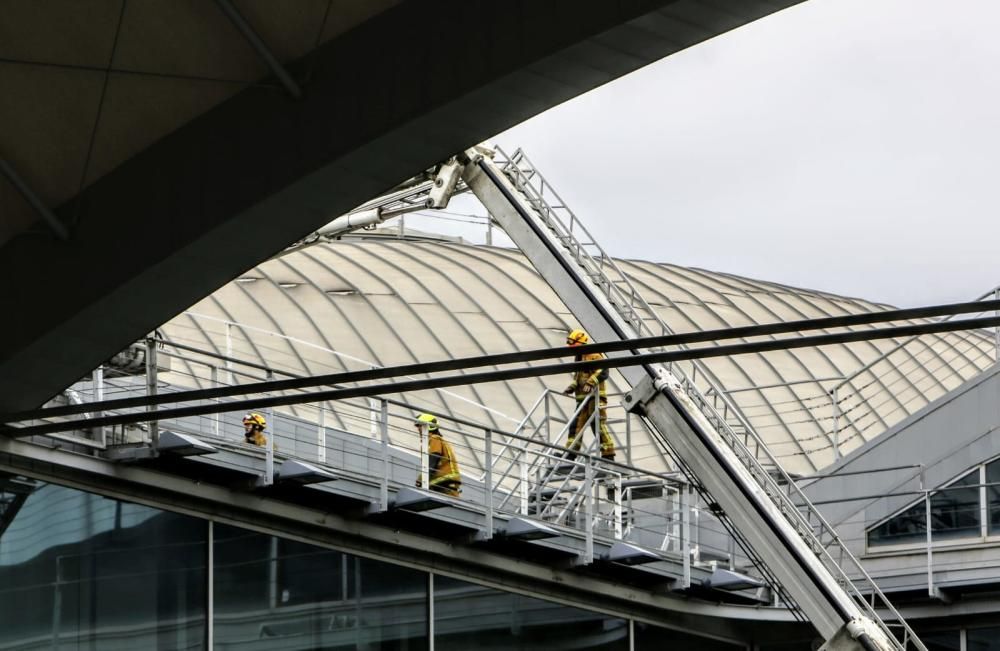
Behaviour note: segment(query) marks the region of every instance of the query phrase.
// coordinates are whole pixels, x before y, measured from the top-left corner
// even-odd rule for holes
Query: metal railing
[[[860,608],[891,639],[897,638],[875,610],[876,597],[903,629],[905,639],[917,639],[912,631],[838,535],[784,471],[752,426],[700,362],[692,361],[687,372],[678,364],[667,365],[667,370],[676,377],[682,388],[765,493],[843,589],[854,597]],[[536,216],[562,245],[585,277],[589,278],[638,337],[672,334],[667,325],[643,298],[615,262],[596,242],[592,236],[520,149],[509,157],[498,147],[494,161],[514,187],[523,194]],[[710,400],[695,382],[699,374],[713,396]],[[851,568],[854,580],[842,569],[845,565]],[[855,579],[863,586],[864,591],[855,584]]]
[[[657,553],[684,569],[682,588],[689,584],[692,565],[707,559],[751,572],[745,558],[734,553],[712,514],[690,501],[680,505],[678,496],[690,490],[683,478],[599,458],[597,432],[583,433],[585,446],[573,451],[559,444],[588,401],[583,401],[567,423],[544,410],[546,419],[531,418],[547,400],[574,400],[546,390],[512,432],[458,417],[438,418],[463,462],[464,492],[454,505],[484,513],[491,536],[493,516],[533,518],[583,539],[582,563],[593,562],[595,542],[627,541]],[[262,449],[243,440],[242,412],[226,411],[227,399],[210,399],[219,411],[210,415],[158,420],[154,409],[145,424],[109,432],[107,451],[153,445],[159,433],[167,430],[192,435],[223,451],[265,461],[260,483],[266,485],[276,481],[276,469],[282,460],[293,459],[316,464],[352,481],[335,483],[338,487],[354,483],[376,488],[378,510],[389,509],[391,490],[414,485],[418,476],[427,487],[426,452],[413,428],[413,416],[425,407],[379,396],[373,404],[367,399],[295,405],[295,416],[284,411],[268,411],[267,447]],[[186,390],[191,384],[212,388],[294,375],[290,372],[220,354],[194,351],[191,346],[150,339],[147,343],[161,357],[173,360],[169,373],[158,373],[156,364],[148,366],[149,375],[103,376],[99,386],[88,382],[76,386],[81,400],[133,397]],[[663,487],[662,495],[655,497],[637,495],[627,480]],[[582,429],[595,430],[600,410],[594,408]],[[145,412],[145,407],[106,414]],[[474,470],[477,459],[483,472],[477,479]],[[507,473],[492,471],[512,467],[517,470]],[[326,426],[335,421],[342,427]]]

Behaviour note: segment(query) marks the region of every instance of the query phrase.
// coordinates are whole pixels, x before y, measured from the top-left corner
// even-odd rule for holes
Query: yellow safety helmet
[[[243,425],[250,424],[261,429],[262,430],[266,428],[266,419],[260,413],[254,412],[250,412],[245,415],[243,419]]]
[[[566,343],[570,346],[575,346],[589,343],[589,338],[586,332],[580,329],[576,329],[568,333]]]
[[[436,417],[427,413],[422,413],[416,418],[415,422],[418,424],[426,424],[428,427],[428,431],[433,432],[438,430],[438,421]]]

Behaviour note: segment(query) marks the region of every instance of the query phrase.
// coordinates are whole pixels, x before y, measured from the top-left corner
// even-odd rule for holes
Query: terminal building
[[[263,408],[273,442],[273,483],[266,483],[268,455],[242,439],[242,408],[226,412],[224,397],[215,413],[23,438],[5,452],[0,538],[1,648],[384,649],[811,649],[817,638],[691,486],[640,417],[622,409],[623,381],[615,371],[609,379],[609,426],[618,448],[617,464],[584,478],[557,465],[575,401],[561,394],[568,374]],[[1000,640],[997,553],[1000,463],[997,351],[995,333],[975,330],[711,358],[699,363],[709,387],[727,393],[791,479],[802,488],[931,649],[994,649]],[[559,346],[576,319],[517,250],[386,228],[297,246],[239,277],[156,330],[152,367],[140,342],[64,392],[52,404],[75,404],[146,394],[152,369],[155,392],[165,393]],[[675,333],[886,310],[890,306],[710,271],[637,261],[618,262]],[[434,413],[456,452],[464,480],[462,497],[439,504],[412,488],[420,471],[420,443],[411,421],[420,412]],[[165,442],[159,458],[142,456],[152,426]]]
[[[19,3],[5,9],[0,70],[9,101],[0,112],[0,300],[13,308],[0,337],[0,649],[524,650],[989,651],[1000,648],[1000,377],[1000,287],[989,289],[962,312],[912,310],[713,271],[611,257],[525,155],[474,143],[654,61],[797,4],[799,0],[644,0],[640,2],[365,2],[216,0],[209,2]],[[467,192],[485,207],[485,243],[406,228],[399,216],[441,208]],[[567,389],[571,370],[591,373],[595,390]],[[450,459],[448,491],[435,490],[436,463]],[[589,332],[589,348],[567,348],[567,334]],[[492,244],[501,230],[514,246]]]

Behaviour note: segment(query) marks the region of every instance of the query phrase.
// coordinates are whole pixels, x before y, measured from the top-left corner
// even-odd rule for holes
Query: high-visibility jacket
[[[598,368],[588,370],[581,370],[574,372],[573,381],[570,385],[573,389],[577,400],[583,400],[592,392],[594,388],[598,389],[600,397],[606,399],[606,379],[608,375],[606,369]],[[575,361],[597,361],[605,358],[603,354],[599,353],[586,353],[575,356]],[[583,387],[590,385],[589,391],[584,391]]]
[[[437,485],[446,484],[456,485],[462,483],[458,464],[451,446],[438,432],[430,432],[428,443],[429,469],[430,483],[432,488]]]
[[[260,430],[255,428],[250,432],[245,432],[245,436],[246,442],[262,447],[267,447],[267,439],[265,434]]]

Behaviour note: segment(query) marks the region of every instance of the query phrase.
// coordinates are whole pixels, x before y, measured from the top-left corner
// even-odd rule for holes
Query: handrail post
[[[626,410],[625,415],[626,443],[625,454],[626,464],[632,465],[632,434],[631,430],[632,416],[631,412],[627,411]]]
[[[274,482],[274,455],[276,432],[276,426],[273,407],[267,407],[266,412],[267,421],[271,426],[271,431],[269,436],[267,436],[267,443],[264,486],[271,486]],[[274,376],[272,372],[268,371],[266,375],[267,381],[272,381]]]
[[[379,505],[380,511],[387,511],[389,507],[388,500],[389,462],[388,416],[388,404],[385,398],[380,400],[380,439],[381,467],[380,490]]]
[[[218,374],[219,370],[216,365],[210,365],[210,388],[217,388],[219,385],[219,381]],[[221,417],[221,413],[215,413],[213,420],[213,433],[216,438],[221,436],[220,432],[221,428],[220,425]],[[217,403],[221,400],[215,397],[214,401]]]
[[[232,333],[232,329],[233,323],[229,321],[225,321],[225,328],[226,352],[225,366],[228,373],[227,382],[229,386],[235,385],[235,381],[232,369],[233,346]]]
[[[520,515],[528,515],[528,500],[529,496],[528,487],[528,465],[527,460],[522,457],[518,461],[520,480],[519,486],[520,498]]]
[[[326,439],[325,416],[325,409],[321,402],[318,406],[317,431],[317,461],[321,463],[326,463]]]
[[[995,362],[1000,362],[1000,325],[994,327],[995,335]],[[994,291],[994,296],[995,300],[1000,300],[1000,286],[997,286]],[[1000,310],[995,310],[995,316],[1000,317]]]
[[[551,428],[549,396],[549,392],[547,390],[544,394],[544,405],[543,409],[545,428],[545,443],[551,443]]]
[[[590,565],[594,561],[594,540],[593,525],[595,506],[595,487],[593,462],[588,458],[584,467],[585,471],[584,491],[585,499],[585,541],[584,564]]]
[[[934,597],[935,593],[933,573],[932,529],[930,490],[925,491],[925,518],[927,558],[927,589],[929,597]]]
[[[623,519],[622,496],[622,474],[616,473],[614,481],[614,536],[617,541],[623,539]]]
[[[486,513],[485,518],[485,539],[490,540],[493,536],[493,517],[494,513],[493,498],[494,489],[492,471],[492,430],[488,428],[484,428],[485,462],[485,466],[486,470],[484,488],[484,504]]]
[[[92,382],[94,390],[94,398],[96,402],[102,402],[104,399],[104,380],[103,365],[99,365],[92,373]],[[102,446],[106,445],[106,430],[104,426],[99,427],[100,438],[100,442]],[[99,418],[104,415],[104,412],[98,412],[94,415]]]
[[[840,418],[839,392],[839,386],[834,387],[831,393],[833,412],[833,445],[834,461],[840,460],[839,420]]]
[[[146,342],[146,366],[147,396],[151,397],[157,395],[157,374],[156,343],[154,337],[147,337]],[[148,422],[148,426],[150,435],[150,443],[153,450],[157,450],[159,441],[158,422],[155,418],[155,413],[157,410],[157,405],[153,404],[148,404],[145,411],[153,415]]]
[[[681,516],[681,547],[683,570],[682,583],[681,587],[685,589],[691,586],[691,560],[690,537],[690,495],[689,493],[690,487],[685,483],[680,490]]]
[[[418,424],[419,446],[418,452],[420,457],[420,487],[430,490],[428,450],[428,426],[424,423]]]

